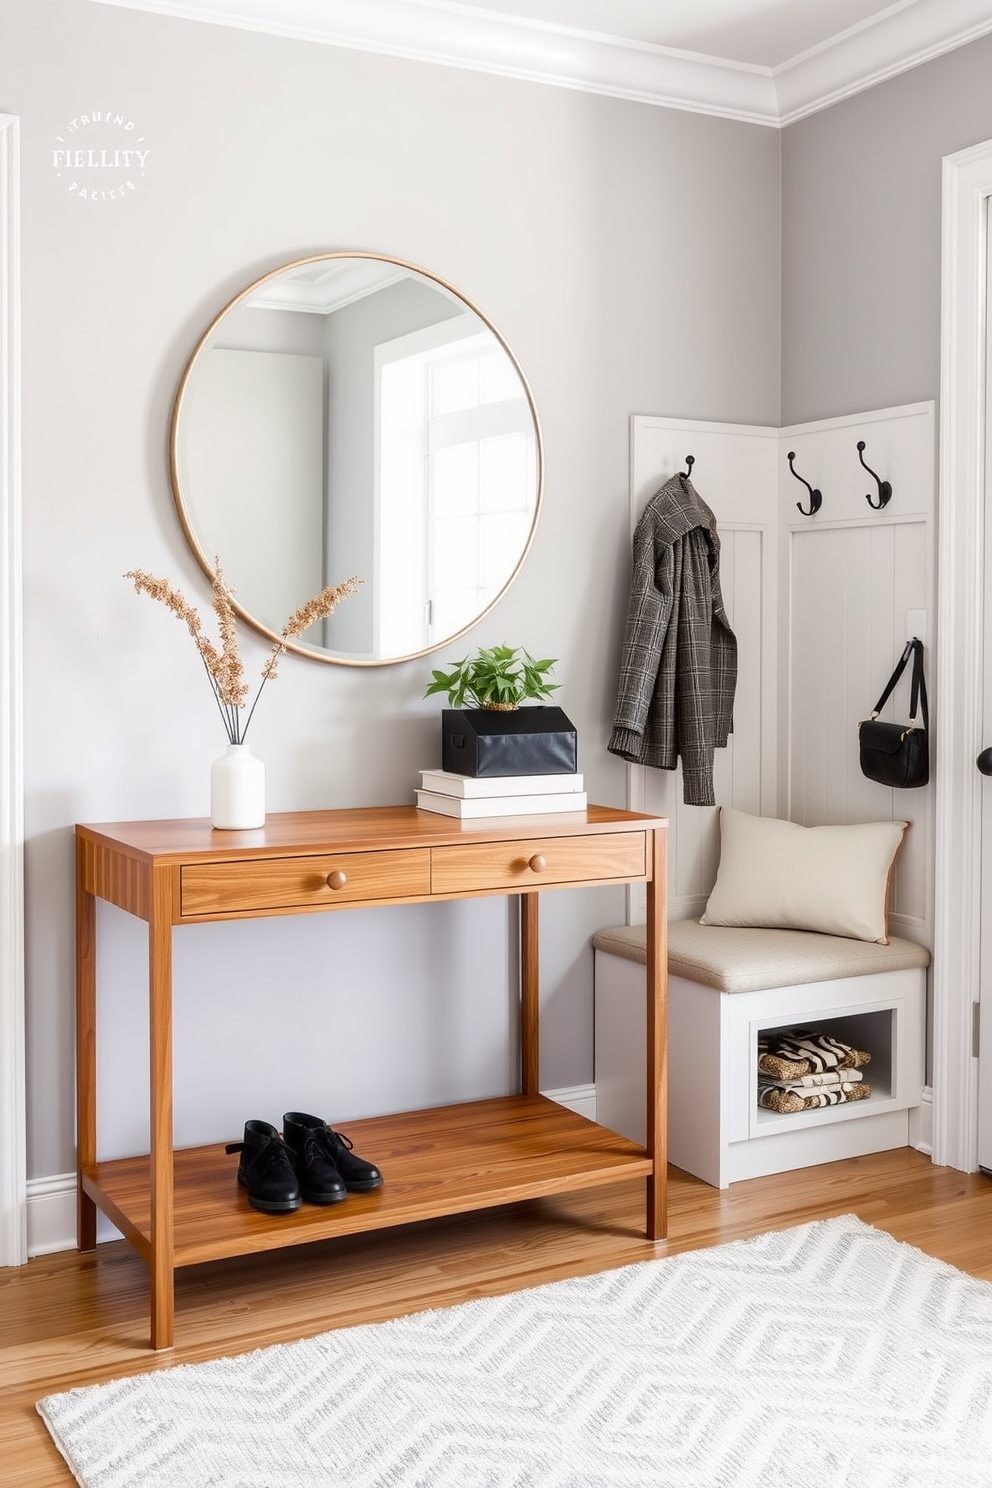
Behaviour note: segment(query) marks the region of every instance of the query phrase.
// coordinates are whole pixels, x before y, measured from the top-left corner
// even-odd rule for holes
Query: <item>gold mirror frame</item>
[[[533,543],[542,507],[544,482],[544,448],[540,422],[532,390],[513,351],[491,320],[472,300],[446,280],[419,265],[393,256],[363,251],[338,251],[312,255],[287,262],[254,280],[228,302],[211,321],[195,345],[181,377],[173,405],[169,437],[170,473],[174,502],[185,539],[205,575],[212,582],[217,572],[212,559],[206,554],[195,528],[191,508],[184,496],[180,466],[180,444],[183,417],[192,380],[203,357],[226,317],[269,283],[286,274],[326,262],[363,260],[392,266],[439,287],[473,314],[489,330],[508,358],[519,379],[532,419],[536,454],[536,487],[533,518],[518,560],[497,594],[465,625],[429,645],[401,655],[374,658],[337,655],[327,649],[310,647],[298,641],[284,641],[287,651],[328,664],[363,667],[392,665],[422,657],[451,644],[481,621],[499,603],[517,577]],[[243,621],[268,641],[282,641],[282,637],[242,607],[234,597],[234,608]],[[346,575],[342,573],[327,582],[340,582]]]

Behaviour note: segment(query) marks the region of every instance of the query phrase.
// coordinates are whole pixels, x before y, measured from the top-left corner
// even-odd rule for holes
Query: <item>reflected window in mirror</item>
[[[379,347],[377,361],[379,467],[376,507],[381,520],[376,589],[378,598],[377,645],[389,654],[418,631],[420,648],[428,649],[465,629],[494,602],[511,578],[534,522],[536,499],[536,440],[530,411],[511,360],[490,331],[479,332],[471,317],[461,318]]]
[[[490,322],[467,299],[422,269],[374,255],[328,254],[276,270],[238,295],[202,336],[183,376],[173,414],[171,471],[179,516],[192,549],[209,575],[217,557],[236,590],[239,612],[267,636],[279,634],[286,617],[311,594],[353,572],[366,579],[360,594],[290,648],[324,660],[368,666],[407,658],[443,646],[478,620],[514,580],[532,541],[540,505],[544,458],[536,409],[516,359]]]

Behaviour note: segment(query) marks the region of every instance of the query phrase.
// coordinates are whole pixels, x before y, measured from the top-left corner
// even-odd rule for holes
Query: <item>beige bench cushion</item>
[[[930,965],[930,952],[923,946],[895,937],[886,945],[814,932],[780,929],[704,926],[693,920],[669,922],[668,973],[731,993],[818,982]],[[644,963],[646,958],[644,925],[615,927],[595,933],[592,944],[598,950]]]

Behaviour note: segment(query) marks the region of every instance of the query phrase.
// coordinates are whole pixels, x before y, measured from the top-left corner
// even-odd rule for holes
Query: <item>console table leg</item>
[[[521,1084],[523,1095],[535,1095],[539,1093],[539,897],[537,891],[520,895],[521,929]]]
[[[646,1147],[656,1166],[647,1183],[647,1236],[654,1241],[667,1236],[667,1113],[668,1101],[667,1078],[667,861],[665,828],[648,833],[652,857],[652,875],[647,886],[646,927],[647,1039],[647,1072]]]
[[[167,870],[154,873],[152,884],[152,907],[149,924],[150,1056],[150,1069],[151,1339],[154,1350],[171,1347],[174,1341],[174,1194],[173,1141],[172,992],[172,939],[170,883]]]
[[[83,1170],[95,1166],[97,1142],[96,1117],[96,897],[84,889],[81,861],[77,869],[76,916],[76,1060],[77,1140],[77,1246],[82,1251],[94,1250],[96,1245],[97,1212],[95,1202],[83,1191]],[[77,843],[77,856],[82,856],[82,844]]]
[[[174,1344],[174,1274],[172,1266],[153,1253],[150,1270],[151,1296],[151,1315],[150,1336],[152,1350],[160,1350],[172,1348]]]

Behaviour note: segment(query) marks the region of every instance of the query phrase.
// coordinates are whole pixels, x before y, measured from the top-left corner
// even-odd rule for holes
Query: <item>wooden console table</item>
[[[647,1189],[646,1233],[653,1239],[666,1235],[665,890],[666,820],[592,805],[587,812],[463,822],[406,806],[270,815],[258,831],[214,831],[206,819],[77,825],[77,993],[78,1243],[81,1250],[95,1249],[97,1209],[104,1212],[149,1264],[152,1348],[168,1348],[174,1340],[174,1271],[179,1266],[645,1177]],[[172,930],[184,924],[497,895],[520,896],[521,1095],[346,1123],[358,1151],[369,1154],[384,1171],[384,1187],[328,1209],[306,1204],[290,1215],[266,1215],[250,1207],[222,1144],[173,1152]],[[647,882],[647,1144],[643,1148],[539,1095],[538,890],[635,881]],[[151,1152],[110,1163],[97,1161],[96,899],[109,901],[148,923],[149,944]]]

